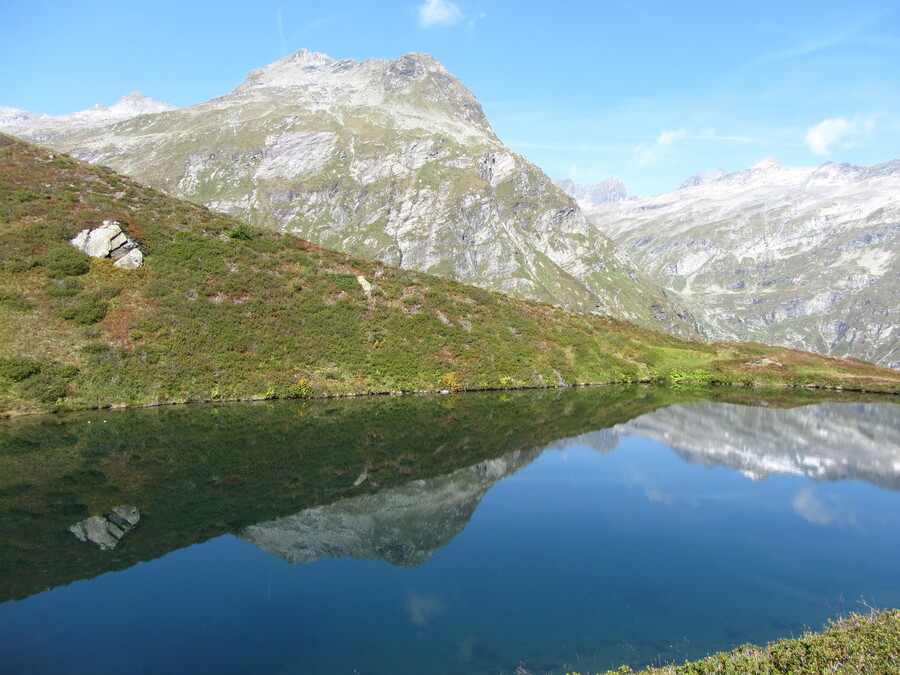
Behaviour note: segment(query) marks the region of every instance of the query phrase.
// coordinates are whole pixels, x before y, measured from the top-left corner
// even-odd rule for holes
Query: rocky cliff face
[[[900,490],[900,419],[897,404],[857,404],[831,403],[787,409],[773,409],[708,402],[669,406],[608,429],[593,432],[565,441],[562,446],[578,444],[606,453],[615,449],[621,439],[627,436],[648,438],[667,445],[686,461],[708,467],[723,466],[740,471],[753,480],[759,481],[774,473],[806,476],[817,481],[860,480],[887,489]]]
[[[249,74],[233,93],[182,110],[146,110],[147,106],[116,104],[119,117],[101,123],[92,110],[63,118],[21,119],[2,128],[8,132],[113,168],[170,193],[339,250],[574,309],[610,314],[658,328],[688,331],[690,321],[669,297],[588,221],[574,203],[536,167],[507,149],[495,136],[474,96],[436,60],[426,54],[410,54],[394,60],[337,60],[304,50]]]
[[[765,342],[841,356],[852,356],[894,368],[900,367],[900,330],[898,324],[900,289],[900,161],[869,167],[830,163],[817,168],[787,168],[768,158],[752,168],[732,173],[720,171],[694,175],[679,189],[664,195],[590,207],[587,213],[596,226],[625,248],[631,258],[665,288],[679,296],[710,337]]]
[[[240,535],[242,539],[292,564],[311,562],[322,557],[369,559],[382,560],[396,566],[413,567],[420,565],[453,539],[467,525],[479,503],[490,487],[533,461],[543,450],[519,451],[432,479],[415,481],[403,486],[302,511],[298,514],[246,528]]]

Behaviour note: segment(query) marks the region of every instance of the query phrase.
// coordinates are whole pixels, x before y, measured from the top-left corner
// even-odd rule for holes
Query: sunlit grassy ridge
[[[572,314],[547,305],[526,302],[445,279],[414,273],[323,249],[296,238],[255,230],[236,220],[146,188],[112,172],[3,136],[0,146],[0,413],[222,399],[244,399],[387,392],[503,388],[658,380],[682,386],[698,383],[807,385],[898,392],[900,373],[842,360],[754,344],[687,342],[604,317]],[[147,255],[143,268],[127,271],[77,252],[67,241],[84,228],[99,226],[103,220],[117,220]],[[368,295],[358,276],[373,286]]]
[[[784,639],[771,643],[764,648],[746,645],[727,653],[723,652],[697,661],[678,666],[650,667],[638,673],[646,675],[820,675],[827,673],[846,675],[887,675],[900,672],[900,610],[855,614],[827,626],[821,634],[808,632],[796,639]],[[606,675],[636,674],[631,668],[624,666],[617,671],[608,671]]]

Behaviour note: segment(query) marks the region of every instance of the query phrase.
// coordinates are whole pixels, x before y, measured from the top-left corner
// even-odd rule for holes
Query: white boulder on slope
[[[106,220],[101,226],[92,229],[88,228],[81,231],[69,242],[76,248],[95,258],[113,258],[116,266],[125,269],[135,269],[141,266],[143,262],[143,254],[138,248],[136,243],[124,234],[118,222]]]

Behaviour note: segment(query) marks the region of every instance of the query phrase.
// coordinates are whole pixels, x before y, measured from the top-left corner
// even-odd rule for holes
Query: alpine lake
[[[852,611],[900,606],[900,408],[895,397],[731,389],[671,389],[637,386],[182,406],[27,417],[0,421],[0,673],[176,673],[469,674],[598,672],[610,668],[685,661],[742,645],[792,637]]]

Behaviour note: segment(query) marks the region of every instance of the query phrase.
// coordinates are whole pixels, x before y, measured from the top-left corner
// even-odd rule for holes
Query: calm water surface
[[[688,402],[666,407],[668,394],[637,389],[622,395],[592,390],[400,400],[301,403],[79,415],[6,424],[0,439],[0,543],[0,671],[5,673],[234,672],[311,673],[513,673],[520,665],[534,673],[584,671],[695,658],[740,644],[789,637],[861,606],[900,607],[897,562],[900,558],[900,407],[892,403],[828,403],[783,409],[754,408],[730,403]],[[101,545],[79,539],[67,528],[119,506],[140,508],[138,526]]]

